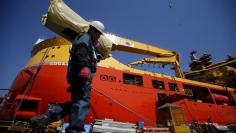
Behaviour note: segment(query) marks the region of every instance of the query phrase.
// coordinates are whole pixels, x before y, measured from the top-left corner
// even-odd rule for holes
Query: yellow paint
[[[68,62],[69,58],[69,51],[70,45],[60,45],[59,47],[57,46],[53,46],[40,50],[33,56],[32,57],[28,62],[26,65],[26,66],[36,64],[51,62]]]
[[[62,38],[52,38],[54,39],[49,39],[44,41],[40,43],[35,46],[34,47],[32,51],[32,55],[33,55],[29,61],[27,62],[26,66],[36,64],[51,62],[68,62],[69,58],[69,50],[71,46],[71,43],[68,41]]]
[[[181,126],[174,126],[174,132],[177,133],[190,133],[190,130],[188,126],[183,125]]]

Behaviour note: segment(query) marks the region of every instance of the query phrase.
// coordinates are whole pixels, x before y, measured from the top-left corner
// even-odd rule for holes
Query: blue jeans
[[[72,104],[71,105],[70,124],[68,128],[68,129],[83,130],[84,126],[84,121],[86,118],[88,113],[90,101],[91,83],[90,81],[85,81],[87,82],[81,82],[78,84],[71,85],[71,100]]]

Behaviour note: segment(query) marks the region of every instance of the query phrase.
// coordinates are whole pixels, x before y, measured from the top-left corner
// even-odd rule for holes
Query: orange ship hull
[[[161,90],[153,89],[151,83],[150,84],[151,79],[156,78],[148,75],[143,75],[144,83],[142,87],[131,85],[127,85],[123,83],[123,71],[115,70],[107,68],[99,67],[92,83],[91,102],[89,114],[86,121],[89,123],[97,119],[111,118],[115,120],[135,123],[138,121],[144,121],[146,126],[150,126],[154,127],[158,122],[156,118],[158,113],[156,110],[158,105],[157,103],[158,99],[157,95]],[[30,78],[29,73],[27,70],[33,73],[37,66],[29,67],[22,70],[17,76],[9,92],[11,97],[15,97],[13,106],[8,105],[5,100],[5,107],[1,112],[1,119],[7,119],[11,120],[15,115],[17,119],[30,119],[32,116],[44,113],[48,106],[48,103],[61,103],[70,100],[70,94],[65,90],[69,87],[66,81],[66,66],[42,65],[39,72],[31,84],[27,82]],[[185,99],[174,103],[183,107],[187,122],[197,121],[208,122],[210,121],[216,123],[225,124],[236,123],[236,106],[221,105],[189,101],[190,100]],[[24,98],[30,101],[37,101],[36,107],[23,110],[24,108],[16,110],[25,88],[27,84],[30,85],[27,94]],[[173,94],[170,90],[166,90],[166,93]],[[181,82],[176,83],[181,86]],[[183,93],[181,90],[179,94]],[[168,83],[168,80],[164,81]],[[22,106],[26,106],[23,103]]]

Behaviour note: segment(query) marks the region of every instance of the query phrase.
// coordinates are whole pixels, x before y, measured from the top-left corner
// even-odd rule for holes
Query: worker
[[[99,21],[92,21],[89,28],[88,32],[81,33],[76,36],[73,42],[72,47],[70,51],[70,59],[68,63],[67,80],[70,85],[68,90],[71,94],[71,102],[66,102],[62,104],[51,104],[47,112],[40,116],[35,117],[31,119],[31,123],[33,128],[37,128],[41,130],[47,124],[62,118],[63,117],[68,114],[70,114],[70,123],[68,128],[66,128],[66,133],[77,133],[85,131],[84,128],[84,121],[87,116],[90,102],[91,83],[94,73],[96,72],[96,68],[97,62],[101,59],[102,55],[98,53],[97,47],[99,46],[98,39],[104,30],[104,25]],[[68,107],[71,109],[68,111]]]
[[[96,50],[99,44],[98,39],[104,30],[104,25],[99,21],[94,21],[90,23],[90,28],[88,32],[89,33],[82,33],[77,36],[74,41],[71,50],[70,55],[71,53],[71,58],[68,65],[68,76],[67,74],[69,85],[70,83],[71,99],[72,103],[70,124],[68,128],[67,127],[67,131],[84,131],[84,121],[87,115],[89,106],[90,98],[91,82],[93,75],[96,71],[96,67],[97,57]]]

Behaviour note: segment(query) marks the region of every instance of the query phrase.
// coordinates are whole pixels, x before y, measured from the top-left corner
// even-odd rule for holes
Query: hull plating
[[[92,83],[91,100],[90,110],[86,122],[91,122],[95,119],[99,119],[110,118],[119,121],[126,121],[135,123],[138,121],[144,121],[146,126],[155,126],[158,122],[156,118],[158,114],[157,110],[157,106],[158,99],[157,94],[161,92],[168,94],[172,94],[176,93],[183,94],[183,91],[174,92],[167,89],[165,90],[154,89],[151,84],[152,79],[157,79],[157,77],[153,77],[149,75],[143,75],[143,86],[139,86],[124,84],[123,75],[123,71],[111,69],[109,68],[99,67]],[[61,103],[70,100],[70,95],[66,90],[69,86],[66,80],[66,71],[67,67],[62,65],[61,66],[43,65],[32,82],[30,80],[37,66],[34,66],[23,69],[17,76],[11,88],[8,101],[12,101],[11,103],[3,101],[1,113],[1,119],[11,119],[15,116],[19,119],[28,119],[32,116],[44,113],[48,106],[48,103]],[[174,103],[175,104],[183,107],[187,121],[190,123],[194,120],[205,122],[212,122],[224,124],[236,123],[236,107],[227,105],[197,102],[189,101],[188,98]],[[32,110],[17,109],[23,94],[26,88],[28,89],[24,98],[32,99],[37,101],[36,107]],[[177,82],[178,86],[182,86],[182,82]],[[163,78],[162,81],[168,82],[168,79]]]

